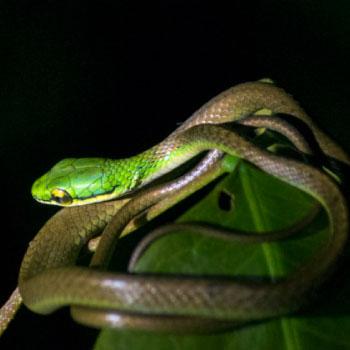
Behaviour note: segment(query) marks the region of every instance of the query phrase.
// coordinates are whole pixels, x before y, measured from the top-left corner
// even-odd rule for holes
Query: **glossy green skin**
[[[191,280],[187,279],[151,280],[146,276],[144,280],[136,280],[141,276],[120,275],[112,276],[115,288],[125,287],[117,298],[118,289],[111,293],[105,290],[105,281],[111,281],[111,274],[101,276],[101,271],[94,269],[83,270],[73,266],[79,247],[99,228],[109,222],[92,262],[92,266],[104,266],[109,257],[119,233],[127,222],[145,209],[166,198],[160,196],[165,188],[155,191],[152,196],[148,193],[138,196],[115,215],[108,212],[104,217],[98,209],[107,207],[112,202],[60,211],[58,215],[68,215],[63,220],[61,216],[46,226],[30,245],[22,264],[20,278],[20,292],[27,306],[38,312],[46,313],[61,305],[106,306],[110,309],[123,310],[144,314],[145,310],[159,315],[164,309],[164,305],[170,303],[165,309],[167,315],[213,316],[215,311],[221,317],[235,320],[235,316],[247,320],[264,318],[294,310],[309,288],[319,284],[340,253],[347,234],[347,210],[341,194],[333,182],[323,174],[305,165],[281,158],[277,159],[239,138],[220,129],[211,129],[205,126],[191,129],[193,125],[222,123],[241,119],[263,108],[276,112],[294,115],[309,125],[321,147],[326,153],[350,163],[340,148],[314,127],[311,121],[287,94],[268,83],[256,82],[243,84],[232,88],[211,100],[180,127],[180,131],[190,128],[182,140],[180,135],[176,140],[170,136],[160,144],[137,156],[122,160],[111,160],[91,158],[83,159],[69,159],[61,161],[33,185],[32,193],[37,200],[47,203],[63,205],[75,205],[96,202],[121,196],[176,167],[199,150],[219,148],[223,152],[246,159],[267,172],[313,195],[322,202],[329,215],[333,235],[327,250],[323,250],[312,260],[283,283],[275,284],[232,285],[219,280],[214,288],[212,282],[203,278],[200,287],[198,278]],[[51,195],[63,190],[71,199],[67,204],[58,203]],[[242,303],[241,286],[246,303]],[[136,295],[136,303],[129,298]],[[40,291],[45,294],[40,302]],[[208,305],[207,294],[212,305]],[[200,292],[193,298],[194,291]],[[92,318],[96,320],[97,316],[93,313]],[[79,215],[80,210],[87,215]],[[110,295],[113,300],[108,305]],[[218,293],[223,287],[225,292]],[[139,302],[144,302],[139,309]],[[195,176],[194,183],[199,182]]]
[[[197,148],[195,144],[179,144],[176,140],[176,135],[191,127],[201,124],[218,124],[242,120],[247,116],[262,110],[267,109],[276,113],[283,113],[292,115],[309,125],[319,144],[325,145],[326,154],[332,156],[336,155],[339,159],[348,162],[348,156],[324,134],[314,126],[311,120],[289,95],[272,84],[270,80],[264,80],[257,82],[251,82],[238,85],[216,96],[196,112],[176,130],[162,142],[146,151],[130,158],[116,160],[97,158],[66,159],[56,164],[53,168],[34,183],[32,189],[32,194],[35,199],[41,202],[63,206],[72,206],[104,201],[120,197],[177,167],[193,155],[193,148]],[[61,202],[52,194],[58,190],[62,190],[69,196],[69,201]]]
[[[32,194],[34,198],[40,201],[49,202],[51,199],[51,194],[52,190],[57,188],[66,190],[74,198],[78,197],[83,198],[91,196],[94,193],[99,194],[107,188],[107,184],[109,190],[111,181],[110,177],[104,176],[106,170],[106,160],[97,158],[84,158],[80,159],[68,158],[59,162],[46,173],[37,180],[35,182],[32,187]]]
[[[90,265],[99,269],[88,269],[72,266],[80,247],[78,243],[85,243],[80,235],[70,234],[70,230],[79,229],[84,223],[89,229],[82,235],[86,241],[86,232],[94,231],[96,223],[91,223],[90,213],[82,222],[76,223],[80,216],[72,213],[69,223],[58,220],[57,224],[64,225],[64,230],[68,232],[67,239],[63,241],[58,229],[49,224],[49,229],[45,228],[31,245],[22,264],[19,282],[20,292],[26,305],[36,312],[49,313],[64,305],[78,305],[95,309],[122,310],[137,314],[197,317],[226,321],[245,322],[251,320],[265,319],[297,310],[305,300],[310,290],[322,283],[341,252],[346,241],[348,229],[348,219],[346,202],[336,184],[326,175],[317,169],[297,161],[273,155],[258,148],[238,135],[219,127],[203,125],[192,128],[177,136],[178,143],[168,142],[173,152],[156,163],[162,171],[175,162],[171,155],[178,153],[176,158],[184,159],[207,149],[216,149],[247,159],[264,171],[310,194],[321,202],[329,215],[330,225],[330,241],[318,251],[313,258],[287,278],[275,283],[234,283],[233,280],[198,278],[193,279],[170,276],[152,276],[113,274],[100,271],[111,255],[117,239],[127,223],[139,213],[163,199],[167,194],[162,187],[152,194],[148,192],[141,194],[125,206],[112,218],[103,234],[97,250]],[[89,317],[95,322],[98,317],[92,312]],[[94,212],[97,206],[86,206]],[[49,245],[54,254],[47,253]],[[178,187],[169,186],[168,191]],[[146,322],[155,319],[150,316]],[[97,223],[103,221],[98,216]],[[39,251],[44,253],[38,258]],[[160,151],[159,145],[154,151]],[[72,247],[71,253],[66,248]],[[152,175],[144,177],[149,179]]]
[[[47,204],[51,204],[63,206],[69,206],[80,205],[114,199],[122,196],[146,184],[177,167],[177,166],[193,156],[192,148],[196,148],[196,144],[182,145],[175,145],[170,141],[165,148],[163,142],[157,145],[148,150],[130,158],[116,160],[103,158],[68,158],[59,162],[46,173],[34,182],[31,192],[34,198],[38,201]],[[71,201],[65,203],[61,202],[57,202],[52,193],[56,189],[63,190],[70,195]]]
[[[152,173],[156,172],[161,164],[148,161],[150,155],[153,151],[149,150],[137,156],[125,159],[116,160],[101,158],[71,158],[65,159],[59,162],[46,173],[34,182],[32,189],[32,195],[37,201],[49,204],[70,205],[76,205],[83,203],[93,202],[115,198],[123,195],[145,183]],[[72,203],[57,203],[52,196],[52,190],[59,189],[66,191],[72,199]]]

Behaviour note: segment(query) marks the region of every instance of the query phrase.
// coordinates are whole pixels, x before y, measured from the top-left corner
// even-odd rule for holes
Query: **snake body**
[[[251,82],[236,86],[220,94],[211,100],[196,112],[174,132],[159,144],[135,156],[125,159],[114,160],[101,158],[66,159],[60,162],[33,184],[32,193],[34,198],[45,203],[66,206],[79,205],[117,198],[148,183],[175,168],[183,162],[183,157],[187,157],[186,145],[178,145],[177,136],[185,130],[200,124],[220,124],[242,120],[246,117],[262,109],[268,109],[276,113],[283,113],[291,115],[306,123],[311,129],[323,151],[328,155],[344,162],[350,163],[348,155],[322,131],[318,129],[299,105],[287,94],[282,90],[270,83],[258,82]],[[212,156],[219,152],[213,151]]]
[[[262,319],[295,311],[304,303],[311,289],[323,282],[332,269],[346,242],[348,231],[348,211],[346,202],[337,184],[321,170],[298,161],[277,156],[259,148],[236,133],[215,125],[234,121],[249,124],[249,116],[264,109],[277,113],[289,114],[305,123],[312,131],[322,151],[328,156],[349,164],[349,157],[341,148],[315,126],[311,120],[291,97],[273,84],[264,82],[253,82],[238,85],[222,93],[207,103],[161,143],[136,156],[123,160],[89,159],[70,159],[62,161],[34,183],[32,190],[33,196],[41,202],[73,207],[60,211],[44,225],[30,245],[22,263],[19,280],[19,288],[25,304],[33,311],[45,314],[65,305],[73,305],[73,316],[81,322],[96,326],[172,329],[181,323],[185,328],[190,324],[205,328],[233,322],[243,322]],[[108,263],[118,238],[133,219],[145,210],[149,210],[164,202],[196,181],[205,183],[222,172],[224,153],[247,160],[269,174],[309,194],[319,201],[328,214],[330,227],[329,239],[315,256],[289,276],[274,283],[259,283],[255,281],[238,281],[232,278],[160,276],[129,274],[114,274],[103,270]],[[100,202],[127,195],[136,189],[140,188],[206,150],[211,152],[191,171],[169,183],[151,187],[130,200]],[[75,263],[81,247],[105,227],[101,240],[91,262],[92,268],[75,267]],[[260,123],[253,117],[251,124],[273,128],[274,123],[262,117]],[[289,139],[296,135],[292,128],[286,128],[284,133]]]

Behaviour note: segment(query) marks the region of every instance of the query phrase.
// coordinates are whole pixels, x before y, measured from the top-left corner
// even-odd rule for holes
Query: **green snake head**
[[[45,174],[35,181],[32,187],[32,196],[38,201],[46,204],[50,204],[62,206],[72,206],[108,200],[121,196],[130,190],[135,184],[135,172],[126,171],[125,160],[113,160],[101,158],[68,158],[59,162]]]

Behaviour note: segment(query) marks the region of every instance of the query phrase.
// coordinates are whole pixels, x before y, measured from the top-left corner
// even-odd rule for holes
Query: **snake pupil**
[[[51,199],[56,202],[60,204],[69,204],[73,202],[72,198],[68,192],[62,189],[54,189],[51,193]]]

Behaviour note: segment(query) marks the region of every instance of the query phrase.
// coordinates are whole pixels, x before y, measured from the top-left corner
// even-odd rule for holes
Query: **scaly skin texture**
[[[249,281],[237,281],[233,278],[186,278],[163,276],[113,274],[92,269],[73,267],[66,268],[56,262],[48,269],[44,266],[33,273],[34,266],[26,266],[41,249],[46,251],[48,244],[40,237],[38,241],[42,248],[33,246],[33,250],[23,261],[20,279],[20,291],[28,307],[37,312],[48,313],[64,305],[79,305],[87,307],[112,309],[149,315],[170,315],[190,317],[207,317],[223,321],[231,320],[244,322],[272,317],[294,311],[304,303],[310,290],[320,284],[333,266],[346,241],[348,229],[348,215],[345,201],[337,186],[327,175],[316,169],[296,161],[282,158],[271,154],[256,147],[236,134],[215,126],[202,125],[192,128],[177,136],[176,140],[181,144],[187,143],[187,152],[193,154],[215,147],[225,152],[243,157],[270,174],[310,194],[320,201],[329,215],[331,231],[330,239],[312,259],[290,276],[275,283],[260,283]],[[127,203],[111,221],[103,233],[102,239],[92,261],[93,267],[103,267],[111,254],[116,240],[127,223],[136,215],[176,189],[173,183],[172,187],[161,187],[157,190],[153,189]],[[50,245],[57,253],[57,245]],[[66,256],[63,261],[68,261]]]
[[[349,164],[350,160],[347,154],[325,134],[317,128],[299,105],[287,94],[281,89],[270,83],[260,82],[251,82],[238,85],[218,95],[207,103],[196,112],[172,134],[159,144],[144,152],[130,158],[114,160],[93,158],[73,159],[66,159],[55,165],[51,170],[36,181],[32,188],[33,197],[42,202],[67,206],[85,204],[119,197],[148,183],[156,178],[173,169],[183,162],[182,156],[186,150],[186,145],[182,145],[177,149],[175,144],[176,136],[183,131],[193,126],[201,124],[220,124],[228,122],[244,120],[244,118],[262,109],[267,109],[277,113],[289,114],[306,123],[314,134],[316,139],[326,154]],[[72,200],[66,203],[58,202],[52,196],[52,192],[56,189],[64,190]]]
[[[63,305],[81,305],[85,307],[113,309],[114,314],[118,314],[120,322],[110,322],[107,310],[74,309],[74,316],[80,321],[96,326],[121,326],[163,329],[167,327],[173,329],[189,317],[198,328],[217,327],[228,321],[241,322],[283,314],[297,309],[305,300],[310,288],[319,285],[330,270],[343,247],[348,229],[347,207],[341,193],[333,181],[320,171],[301,163],[274,156],[257,148],[241,137],[218,127],[198,124],[216,124],[231,121],[249,122],[249,115],[265,108],[273,112],[290,114],[306,123],[312,130],[321,148],[326,154],[349,164],[349,158],[344,151],[318,129],[293,99],[282,90],[269,83],[254,82],[239,85],[228,90],[210,101],[160,144],[141,154],[124,160],[89,159],[65,160],[59,163],[33,185],[33,194],[37,200],[49,203],[70,206],[79,205],[117,197],[142,186],[172,169],[202,151],[213,149],[196,169],[174,182],[150,189],[131,200],[119,210],[114,202],[97,203],[93,205],[71,208],[61,211],[46,224],[31,243],[22,264],[19,282],[20,291],[26,305],[36,312],[47,313]],[[246,159],[270,174],[309,193],[322,203],[330,218],[331,234],[329,243],[308,263],[288,278],[275,284],[238,283],[231,279],[201,279],[120,275],[116,275],[95,270],[72,267],[81,247],[108,223],[92,262],[92,266],[102,267],[107,264],[117,239],[131,220],[144,211],[156,208],[151,217],[160,212],[176,198],[182,198],[189,192],[201,185],[223,172],[222,151]],[[287,126],[285,130],[279,129],[287,137],[292,139],[296,132]],[[165,314],[168,322],[160,321],[153,316]],[[304,143],[302,137],[295,137],[300,149]],[[136,314],[122,317],[118,311],[132,312]],[[273,128],[273,121],[266,119],[265,126]],[[262,117],[260,125],[253,120],[251,125],[264,126]]]

